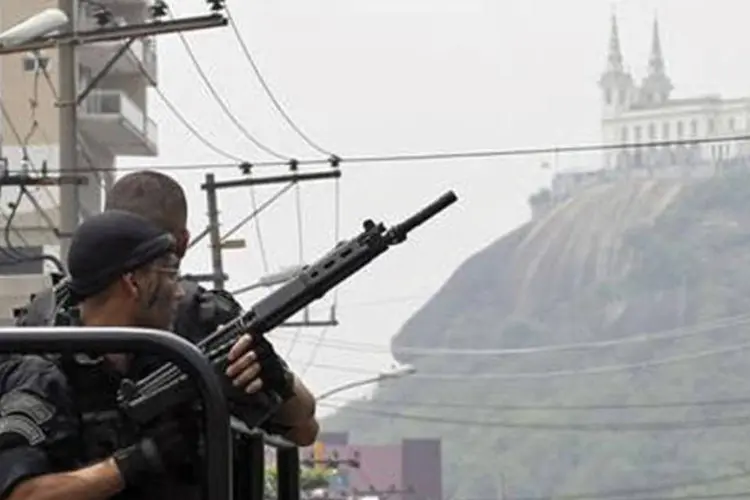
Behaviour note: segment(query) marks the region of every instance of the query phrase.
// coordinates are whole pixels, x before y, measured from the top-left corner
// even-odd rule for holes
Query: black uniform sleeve
[[[67,379],[58,367],[52,361],[36,356],[24,356],[5,361],[0,367],[0,387],[2,395],[0,399],[0,498],[6,498],[17,484],[25,479],[49,473],[59,472],[61,468],[72,467],[73,463],[67,463],[63,458],[78,446],[77,435],[77,423]]]

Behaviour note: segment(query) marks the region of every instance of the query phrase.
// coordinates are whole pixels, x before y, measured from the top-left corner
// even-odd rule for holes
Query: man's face
[[[170,330],[176,314],[178,303],[184,292],[178,282],[179,268],[179,260],[175,254],[168,254],[136,272],[134,276],[138,291],[135,300],[133,315],[133,323],[139,327]]]

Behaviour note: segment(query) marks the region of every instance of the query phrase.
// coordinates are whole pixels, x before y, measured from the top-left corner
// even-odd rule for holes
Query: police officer
[[[201,490],[182,474],[196,465],[199,415],[190,411],[181,411],[177,416],[169,415],[146,428],[140,428],[116,412],[116,393],[122,378],[129,375],[133,356],[121,354],[111,354],[95,358],[81,354],[74,356],[16,356],[0,365],[0,498],[30,500],[133,498],[189,499]],[[70,288],[80,306],[80,321],[83,326],[128,326],[167,329],[173,320],[182,291],[177,279],[179,262],[173,236],[135,214],[113,210],[90,217],[79,226],[73,237],[69,254]],[[257,368],[242,341],[233,345],[229,370],[234,386],[247,390],[257,374]]]
[[[156,171],[140,170],[126,175],[119,179],[107,193],[105,210],[122,210],[140,215],[170,234],[175,238],[177,256],[181,259],[186,253],[190,238],[187,223],[188,208],[185,193],[179,183],[169,176]],[[315,442],[319,429],[315,415],[316,405],[312,394],[275,351],[269,340],[262,336],[251,340],[244,347],[250,349],[263,359],[259,371],[250,388],[249,392],[261,392],[271,390],[285,398],[285,402],[264,426],[270,432],[281,435],[300,446],[306,446]],[[220,325],[233,319],[242,312],[242,307],[229,293],[221,290],[207,290],[195,283],[187,280],[180,280],[185,293],[180,301],[172,331],[193,342],[199,341],[214,331]],[[52,321],[54,301],[50,296],[51,290],[40,294],[32,303],[26,315],[18,321],[26,325],[45,324]],[[155,359],[141,358],[137,369],[144,373],[159,365]]]

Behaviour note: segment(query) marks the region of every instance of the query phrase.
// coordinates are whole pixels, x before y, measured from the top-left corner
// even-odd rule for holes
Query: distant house
[[[341,464],[332,479],[326,498],[333,499],[353,499],[362,500],[366,498],[385,500],[442,500],[442,474],[441,441],[437,439],[404,439],[401,443],[386,445],[358,445],[349,443],[348,433],[322,433],[318,442],[314,445],[301,450],[301,462],[310,466],[325,466],[326,460],[333,458],[342,462],[348,459],[356,459],[359,465]]]

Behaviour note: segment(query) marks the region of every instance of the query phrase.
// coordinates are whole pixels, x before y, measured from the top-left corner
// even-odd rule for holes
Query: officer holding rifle
[[[144,426],[137,425],[117,410],[117,393],[121,379],[130,376],[136,364],[132,354],[110,354],[97,358],[79,354],[50,356],[29,355],[12,357],[0,366],[0,498],[11,500],[92,500],[137,498],[141,499],[200,498],[200,460],[198,449],[201,415],[190,408],[181,408]],[[183,292],[179,283],[177,244],[174,237],[146,219],[129,212],[111,210],[90,217],[80,225],[73,237],[69,254],[70,290],[79,308],[81,325],[88,327],[136,327],[168,329],[172,323]],[[227,374],[233,386],[246,392],[257,390],[259,362],[253,350],[247,350],[252,341],[246,336],[236,342],[229,353]]]
[[[242,348],[245,355],[258,357],[263,362],[255,365],[258,370],[248,390],[254,394],[266,394],[270,391],[282,396],[285,402],[262,425],[267,432],[280,435],[300,446],[310,445],[316,440],[319,429],[315,414],[315,401],[312,394],[275,351],[270,341],[261,336],[250,341],[243,340]],[[149,170],[140,170],[127,174],[114,183],[106,197],[105,210],[121,210],[140,215],[162,230],[171,234],[175,240],[175,252],[179,259],[183,258],[188,248],[190,234],[187,228],[188,207],[185,192],[178,182],[166,174]],[[180,300],[175,318],[168,329],[195,344],[242,313],[242,308],[232,295],[222,290],[207,290],[192,281],[181,279],[180,284],[184,292]],[[52,290],[38,294],[27,308],[25,315],[18,320],[18,324],[27,326],[69,323],[75,310],[55,304]],[[134,361],[133,371],[136,376],[145,375],[162,364],[161,360],[153,356],[141,356]]]

